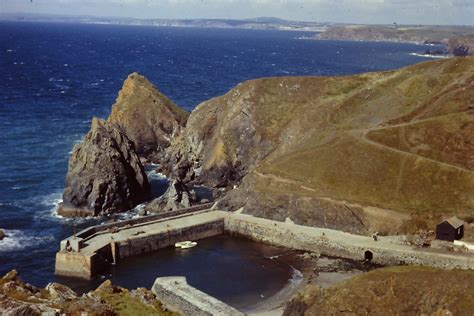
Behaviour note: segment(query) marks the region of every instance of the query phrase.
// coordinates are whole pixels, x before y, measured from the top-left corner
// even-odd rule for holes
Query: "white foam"
[[[410,53],[410,55],[420,57],[429,58],[440,59],[444,59],[452,57],[453,56],[447,55],[438,55],[426,54],[414,53]]]
[[[155,179],[162,180],[168,178],[163,174],[155,171],[161,165],[157,164],[151,163],[146,165],[148,166],[146,167],[150,167],[153,169],[146,172],[146,173],[149,180]]]
[[[34,236],[25,234],[23,231],[17,230],[5,230],[6,237],[0,241],[0,252],[14,251],[28,248],[32,247],[36,247],[44,243],[54,241],[54,236]]]

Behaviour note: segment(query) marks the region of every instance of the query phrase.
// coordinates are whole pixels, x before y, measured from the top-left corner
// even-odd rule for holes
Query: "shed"
[[[436,230],[436,239],[449,241],[453,242],[454,240],[458,240],[462,238],[464,234],[464,221],[456,217],[451,217],[438,224]]]

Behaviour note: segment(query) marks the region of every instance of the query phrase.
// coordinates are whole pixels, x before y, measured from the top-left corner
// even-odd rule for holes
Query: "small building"
[[[458,240],[462,238],[464,234],[464,221],[456,217],[451,217],[438,224],[436,228],[436,239],[449,241],[453,242],[454,240]]]

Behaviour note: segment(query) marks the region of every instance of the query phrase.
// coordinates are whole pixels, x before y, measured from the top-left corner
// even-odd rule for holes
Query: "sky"
[[[276,17],[293,20],[319,22],[328,22],[374,24],[389,24],[393,23],[404,24],[457,25],[474,25],[474,0],[95,0],[0,0],[0,13],[27,13],[76,15],[110,16],[144,18],[166,18],[175,19],[208,18],[237,19],[259,17]]]

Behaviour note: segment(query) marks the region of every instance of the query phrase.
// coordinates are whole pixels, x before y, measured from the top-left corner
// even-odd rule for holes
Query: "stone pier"
[[[368,236],[355,235],[335,230],[296,225],[290,221],[279,222],[247,215],[213,210],[192,209],[186,211],[182,210],[113,224],[91,227],[61,242],[61,249],[56,256],[56,274],[89,279],[106,269],[114,262],[120,263],[121,258],[138,255],[173,245],[177,242],[187,240],[197,240],[222,234],[236,235],[261,242],[293,249],[316,252],[325,255],[358,260],[367,260],[384,265],[423,265],[447,269],[474,269],[474,253],[457,253],[427,248],[418,248],[408,245],[395,243],[389,238],[380,237],[377,241]]]

